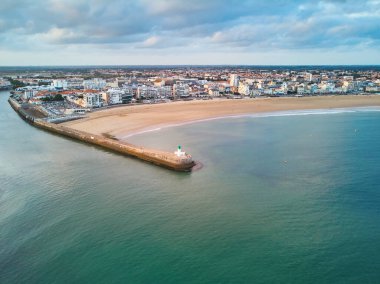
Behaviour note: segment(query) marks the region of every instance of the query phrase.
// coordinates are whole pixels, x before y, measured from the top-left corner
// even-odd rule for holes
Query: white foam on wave
[[[147,133],[159,131],[166,128],[176,127],[186,125],[217,120],[226,119],[247,118],[245,117],[254,118],[282,117],[289,116],[296,116],[315,115],[338,114],[350,113],[367,112],[380,112],[380,107],[373,106],[375,107],[364,107],[342,108],[321,109],[305,110],[279,111],[272,112],[254,113],[250,113],[234,115],[228,115],[209,118],[194,120],[186,122],[167,124],[155,128],[151,128],[136,132],[120,137],[122,139],[130,138],[130,137]]]

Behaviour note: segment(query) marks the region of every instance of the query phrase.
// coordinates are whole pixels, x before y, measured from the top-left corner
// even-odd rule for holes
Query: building
[[[303,84],[301,84],[297,86],[297,94],[301,95],[306,93],[305,85]]]
[[[31,89],[27,89],[24,91],[23,98],[26,100],[30,99],[34,97],[38,91]]]
[[[106,92],[107,96],[107,103],[111,105],[115,104],[119,104],[123,103],[123,98],[125,94],[125,91],[120,89],[116,89],[110,89]]]
[[[239,84],[238,91],[239,94],[245,96],[249,96],[250,94],[250,85],[247,83],[240,82]]]
[[[239,86],[240,77],[236,74],[231,74],[230,77],[230,86],[236,88],[240,87]]]
[[[162,98],[169,98],[173,96],[173,93],[172,86],[160,86],[162,87],[157,87],[158,95]]]
[[[215,87],[210,88],[208,90],[208,94],[213,97],[219,97],[220,95],[219,89]]]
[[[68,86],[68,84],[66,80],[53,80],[51,84],[52,87],[57,90],[66,90]]]
[[[12,85],[8,80],[1,78],[0,79],[0,90],[4,89],[8,89],[12,87]]]
[[[101,95],[98,93],[84,93],[83,95],[83,99],[81,105],[83,107],[94,108],[102,106],[101,99]]]
[[[144,99],[154,99],[158,97],[158,92],[156,87],[152,86],[142,85],[137,88],[137,98]]]
[[[165,86],[165,81],[162,79],[156,79],[154,82],[154,86],[158,87],[162,87]]]
[[[305,72],[305,73],[304,77],[305,81],[311,82],[313,80],[313,76],[312,73]]]
[[[89,89],[100,90],[105,88],[107,83],[106,82],[105,80],[99,78],[95,78],[90,80],[85,80],[83,81],[83,85],[84,89]]]
[[[173,85],[173,91],[174,97],[179,98],[185,98],[190,96],[189,91],[189,85],[185,83],[181,82],[177,82],[177,83]]]
[[[67,88],[70,89],[81,89],[83,88],[83,84],[84,80],[81,78],[70,78],[66,80],[67,84]]]
[[[118,88],[119,86],[117,78],[116,80],[111,81],[113,80],[107,82],[106,85],[106,87],[113,88]]]

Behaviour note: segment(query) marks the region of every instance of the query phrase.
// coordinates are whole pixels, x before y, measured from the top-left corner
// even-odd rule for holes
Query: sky
[[[215,65],[233,64],[242,65],[363,65],[380,64],[380,0],[198,0],[21,0],[0,0],[0,66],[53,65],[168,65],[174,64]]]

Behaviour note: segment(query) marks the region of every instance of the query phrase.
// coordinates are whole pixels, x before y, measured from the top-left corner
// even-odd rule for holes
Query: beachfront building
[[[204,98],[210,96],[208,95],[208,91],[204,86],[198,85],[192,85],[190,86],[189,87],[189,94],[191,97],[198,98]]]
[[[177,83],[173,85],[173,93],[175,98],[186,98],[190,96],[189,91],[189,85],[186,83],[181,82],[177,82]]]
[[[318,88],[318,85],[316,84],[311,84],[310,86],[309,84],[309,89],[311,94],[316,94],[320,92]]]
[[[126,95],[127,95],[137,98],[138,94],[138,86],[136,85],[132,85],[124,84],[122,88]]]
[[[217,87],[213,87],[208,89],[208,94],[213,97],[219,97],[220,95],[219,89]]]
[[[246,82],[239,82],[238,93],[241,95],[245,96],[249,96],[250,94],[251,86]]]
[[[231,89],[231,88],[228,82],[222,82],[218,84],[219,93],[222,95],[222,94],[226,94],[230,93]]]
[[[240,77],[236,74],[231,74],[230,77],[230,86],[236,88],[240,87],[239,86]]]
[[[161,99],[168,98],[172,97],[173,95],[173,93],[172,86],[163,86],[159,87],[156,87],[157,89],[158,94]]]
[[[305,85],[303,84],[301,84],[297,86],[297,93],[298,95],[302,95],[306,93]]]
[[[343,91],[346,92],[350,92],[354,90],[354,85],[352,81],[343,81],[342,88]]]
[[[137,88],[137,98],[144,99],[150,99],[157,98],[158,94],[156,87],[152,86],[142,85]]]
[[[101,95],[98,93],[84,93],[83,95],[83,99],[82,99],[80,104],[82,107],[89,108],[94,108],[102,106],[101,99]]]
[[[218,83],[210,82],[206,82],[208,83],[204,84],[204,88],[206,89],[207,93],[210,97],[217,97],[221,96],[221,94],[219,90],[219,85]]]
[[[321,89],[321,93],[334,93],[336,92],[335,85],[333,82],[322,82],[319,86],[320,91]]]
[[[367,86],[365,87],[365,91],[368,92],[373,93],[380,92],[380,86],[377,86],[373,85],[371,86]]]
[[[123,103],[123,96],[125,95],[125,91],[121,89],[115,88],[107,90],[106,95],[106,100],[107,104],[113,105],[115,104],[119,104]]]

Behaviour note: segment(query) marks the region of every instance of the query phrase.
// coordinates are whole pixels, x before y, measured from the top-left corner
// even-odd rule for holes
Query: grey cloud
[[[80,0],[34,0],[21,0],[17,1],[1,0],[0,6],[0,44],[12,47],[18,44],[23,46],[23,41],[39,40],[41,45],[71,45],[75,44],[104,45],[109,46],[113,44],[141,48],[160,49],[186,45],[189,49],[201,46],[222,50],[227,47],[264,49],[271,48],[296,49],[359,45],[365,43],[370,45],[376,44],[379,39],[378,25],[380,14],[380,1],[326,0],[317,1],[307,0],[286,1],[282,0],[265,1],[257,0],[207,0],[184,1],[180,0],[139,0],[133,1],[113,0],[109,1],[105,0],[88,1]]]

